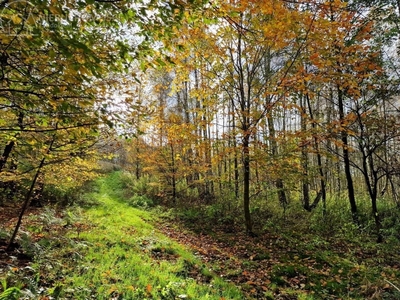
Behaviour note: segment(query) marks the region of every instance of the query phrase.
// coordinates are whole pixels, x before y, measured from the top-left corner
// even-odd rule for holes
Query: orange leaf
[[[320,55],[316,52],[310,56],[310,59],[313,60],[317,59],[319,56]]]

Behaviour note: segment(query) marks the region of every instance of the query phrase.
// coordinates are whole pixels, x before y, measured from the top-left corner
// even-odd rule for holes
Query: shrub
[[[143,195],[135,195],[128,199],[128,201],[129,205],[139,208],[146,209],[150,208],[154,206],[154,204],[153,200]]]

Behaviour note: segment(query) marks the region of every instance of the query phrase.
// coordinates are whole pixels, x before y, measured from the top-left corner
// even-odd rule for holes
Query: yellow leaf
[[[34,25],[36,22],[36,20],[34,16],[30,14],[26,20],[26,23],[29,25]]]
[[[114,285],[112,286],[111,286],[108,292],[110,294],[111,294],[117,291],[118,290],[116,286]]]
[[[55,15],[63,14],[62,13],[62,12],[60,8],[53,5],[50,5],[49,8],[50,12]]]
[[[85,60],[83,56],[79,55],[76,57],[77,61],[81,64],[84,64],[85,62]]]
[[[18,15],[13,15],[12,14],[11,19],[14,24],[19,24],[23,21],[22,20]]]
[[[0,40],[2,44],[7,44],[11,41],[11,37],[9,35],[5,35],[3,34],[1,35],[0,36]]]

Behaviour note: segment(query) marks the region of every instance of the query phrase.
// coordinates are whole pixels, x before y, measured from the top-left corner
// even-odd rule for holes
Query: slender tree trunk
[[[243,141],[242,149],[243,155],[243,170],[244,172],[243,177],[244,175],[243,182],[243,199],[244,211],[246,231],[248,234],[252,234],[252,223],[250,211],[250,164],[249,141],[250,137],[248,134],[244,136]]]
[[[239,199],[239,169],[238,154],[236,150],[237,149],[236,134],[234,134],[232,140],[233,140],[234,156],[233,160],[234,166],[234,190],[236,199]],[[232,120],[232,126],[235,130],[236,126],[235,121],[235,117],[233,115]]]
[[[171,152],[171,162],[172,184],[172,200],[174,205],[176,205],[176,194],[177,196],[176,189],[176,174],[175,157],[174,148],[171,142],[170,146]]]
[[[352,217],[355,224],[358,224],[358,215],[357,204],[356,204],[354,188],[351,171],[349,149],[350,146],[348,140],[348,135],[346,129],[341,129],[341,139],[343,146],[343,160],[346,179],[347,185],[348,198],[350,203]],[[344,103],[343,96],[343,92],[339,86],[337,87],[338,95],[338,107],[339,111],[340,125],[343,126],[345,121]]]
[[[8,159],[15,144],[15,142],[14,141],[10,141],[5,147],[2,156],[0,158],[0,172],[1,172],[5,165]]]
[[[55,140],[55,136],[53,136],[53,138],[49,146],[45,156],[41,160],[33,179],[29,190],[27,193],[23,204],[19,215],[18,220],[12,235],[7,246],[6,251],[10,250],[14,241],[16,237],[22,222],[22,219],[24,215],[26,210],[29,206],[36,182],[43,167],[46,159],[46,155],[50,153],[52,146],[53,145]]]
[[[261,191],[261,183],[259,171],[259,163],[257,159],[254,164],[255,182],[256,188],[257,186],[257,191]],[[259,144],[258,141],[258,137],[256,137],[254,143],[254,153],[257,153],[257,148]]]
[[[375,167],[373,156],[373,150],[371,150],[373,147],[370,142],[370,139],[367,133],[364,125],[362,119],[361,115],[358,115],[358,121],[360,130],[360,134],[358,146],[361,153],[362,167],[362,173],[367,190],[371,200],[371,205],[373,217],[375,222],[375,226],[377,238],[377,242],[379,243],[383,241],[383,237],[381,233],[381,222],[377,207],[378,185],[379,181],[378,172]]]
[[[274,157],[278,154],[278,146],[276,140],[276,135],[274,123],[273,118],[271,114],[268,114],[267,117],[268,126],[269,134],[269,139],[271,147],[271,152]],[[280,203],[284,209],[285,211],[288,203],[282,178],[278,178],[275,182],[275,185],[277,189],[278,197]]]
[[[391,177],[389,177],[390,184],[392,192],[392,195],[398,209],[399,207],[400,209],[400,203],[397,191],[396,190],[395,185]]]
[[[204,156],[206,166],[206,170],[204,187],[205,199],[208,205],[214,197],[214,189],[213,182],[211,179],[213,175],[211,158],[212,160],[211,141],[211,133],[209,124],[210,122],[210,113],[208,109],[203,104],[204,114],[203,119],[204,127],[203,134],[205,146],[205,158]]]
[[[308,157],[307,146],[304,142],[301,151],[302,170],[303,172],[302,186],[303,200],[303,206],[305,210],[310,211],[310,197],[309,193],[308,170]],[[305,97],[301,97],[300,99],[301,115],[301,130],[303,134],[305,134],[307,130],[306,115],[306,110],[305,106],[307,106],[303,102],[305,99]],[[302,140],[305,141],[305,138]]]
[[[377,207],[378,181],[379,181],[377,171],[374,170],[374,164],[373,159],[370,153],[367,154],[365,150],[361,148],[362,156],[362,168],[363,166],[362,174],[363,174],[368,193],[370,197],[371,201],[372,214],[375,222],[375,227],[377,238],[377,242],[380,243],[383,241],[383,237],[381,233],[381,222]],[[371,178],[369,174],[369,173],[371,173]]]
[[[197,141],[197,145],[201,145],[202,136],[201,119],[200,115],[201,109],[201,103],[198,97],[196,97],[195,102],[195,106],[194,119],[195,127],[197,130],[196,134],[198,137]],[[194,69],[194,82],[195,90],[200,90],[200,82],[199,73],[200,73],[198,69]],[[202,177],[201,172],[197,171],[194,175],[194,180],[200,183],[201,175]],[[203,185],[199,184],[196,184],[199,195],[203,194]],[[197,150],[197,157],[202,159],[202,154],[200,150]]]
[[[135,161],[136,173],[136,179],[139,180],[140,178],[140,158],[139,160],[140,155],[139,142],[139,137],[136,137],[137,144],[136,147],[136,157]]]
[[[217,158],[216,170],[215,171],[217,175],[218,187],[218,194],[221,195],[222,193],[222,179],[221,181],[222,175],[222,165],[223,163],[220,156],[220,145],[221,147],[219,135],[220,137],[219,128],[217,125],[215,133],[215,141],[213,146],[214,148],[214,156],[218,157]],[[224,118],[222,115],[222,124],[224,124]]]
[[[378,181],[379,181],[377,171],[374,171],[373,160],[372,156],[371,158],[370,156],[370,168],[372,171],[372,179],[373,183],[371,191],[371,196],[370,194],[371,200],[372,212],[374,219],[375,223],[375,227],[377,238],[377,242],[379,243],[383,242],[383,237],[381,231],[382,226],[381,223],[381,219],[378,210],[377,205],[377,201]]]
[[[3,153],[0,157],[0,173],[2,172],[8,160],[15,145],[15,141],[10,141],[5,147]],[[7,198],[11,198],[15,195],[16,189],[16,185],[17,185],[15,181],[10,181],[12,182],[0,182],[0,187],[7,191],[8,188],[7,194]],[[18,126],[21,130],[23,130],[24,126],[23,122],[24,114],[23,112],[19,112],[18,119],[17,118]],[[12,164],[14,165],[9,169],[15,170],[16,168],[16,164]],[[19,134],[19,132],[14,135],[16,138]]]
[[[22,219],[24,215],[26,210],[29,206],[36,182],[39,175],[42,167],[43,167],[45,160],[45,158],[43,158],[33,179],[29,190],[26,195],[25,200],[21,209],[16,226],[10,239],[8,245],[6,249],[8,251],[10,250],[18,232],[22,222]]]
[[[340,161],[338,160],[335,164],[336,170],[336,174],[337,174],[336,178],[337,178],[336,182],[337,186],[337,190],[336,188],[337,195],[341,196],[343,189],[342,171],[342,167]],[[336,143],[334,146],[335,150],[334,149],[335,153],[339,153],[339,147]],[[335,190],[334,191],[335,193]]]
[[[326,178],[326,174],[325,174],[322,162],[322,158],[320,152],[319,146],[319,142],[316,136],[314,134],[314,148],[316,152],[317,156],[317,163],[320,179],[320,193],[318,193],[316,198],[314,202],[310,207],[311,210],[317,206],[319,199],[318,201],[318,196],[321,192],[321,195],[323,203],[323,214],[326,214],[326,184],[325,182]],[[306,94],[307,105],[308,107],[309,113],[311,120],[314,120],[314,116],[311,105],[311,102],[308,94]],[[316,127],[315,122],[311,122],[313,130],[317,128]]]

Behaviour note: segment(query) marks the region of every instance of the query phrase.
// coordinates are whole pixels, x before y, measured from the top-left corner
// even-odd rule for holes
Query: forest
[[[0,4],[0,300],[26,299],[400,299],[400,0],[2,0]]]

